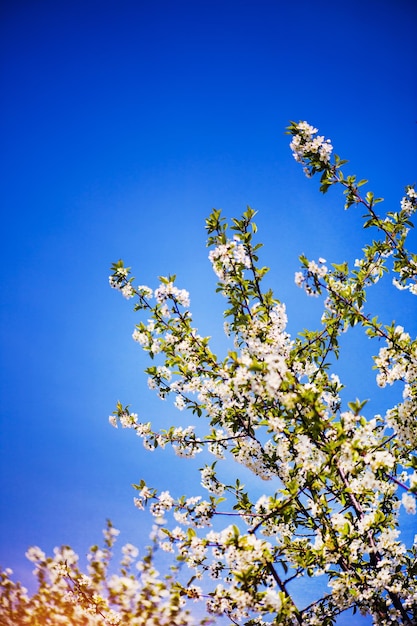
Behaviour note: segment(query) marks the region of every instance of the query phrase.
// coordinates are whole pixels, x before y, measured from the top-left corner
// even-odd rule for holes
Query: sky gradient
[[[1,104],[2,303],[1,344],[0,564],[11,567],[27,583],[32,568],[23,555],[31,544],[50,552],[55,545],[69,544],[83,554],[99,537],[107,517],[123,532],[120,539],[145,546],[151,521],[133,508],[131,484],[143,477],[153,486],[191,495],[199,489],[199,478],[191,479],[185,462],[168,454],[148,454],[133,433],[110,428],[108,418],[118,400],[133,407],[141,419],[163,426],[178,418],[173,405],[160,403],[148,390],[143,370],[149,361],[130,337],[137,319],[130,304],[108,287],[109,265],[122,257],[140,283],[157,287],[157,276],[176,272],[178,286],[189,290],[195,323],[201,334],[212,336],[216,353],[224,351],[222,298],[215,295],[215,278],[206,255],[204,220],[213,207],[222,208],[228,217],[239,215],[248,204],[258,209],[259,240],[266,244],[260,260],[272,268],[267,281],[287,307],[291,334],[318,323],[321,308],[293,285],[300,253],[334,262],[356,259],[366,240],[358,210],[343,211],[343,198],[336,189],[321,197],[316,180],[306,180],[292,157],[284,130],[290,120],[307,120],[333,141],[336,153],[350,161],[345,171],[369,179],[369,187],[395,211],[406,185],[417,181],[417,38],[417,4],[412,0],[329,2],[293,1],[79,1],[13,0],[0,8]],[[377,390],[373,377],[363,377],[356,366],[365,358],[370,365],[372,351],[353,332],[339,368],[350,398],[368,398]],[[369,303],[388,324],[394,318],[414,335],[417,331],[416,300],[387,288],[376,288]],[[393,389],[369,405],[372,412],[383,411]]]

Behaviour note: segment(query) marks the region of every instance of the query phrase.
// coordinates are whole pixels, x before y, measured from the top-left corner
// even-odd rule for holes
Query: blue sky
[[[204,221],[212,207],[223,208],[227,216],[237,215],[249,204],[258,210],[259,239],[265,243],[262,261],[273,268],[267,281],[287,306],[291,333],[319,320],[319,304],[307,299],[292,282],[300,253],[337,262],[355,259],[365,241],[357,211],[344,212],[341,196],[333,189],[322,199],[316,181],[308,181],[292,158],[284,130],[290,120],[306,119],[332,140],[337,153],[350,160],[347,170],[369,180],[369,187],[395,211],[406,184],[417,182],[416,3],[412,0],[352,2],[270,1],[70,1],[16,0],[3,4],[0,17],[2,174],[1,179],[2,220],[1,427],[0,562],[28,581],[31,566],[23,558],[28,545],[38,544],[47,550],[66,542],[82,552],[98,539],[106,517],[111,518],[125,540],[144,545],[150,519],[133,509],[131,484],[143,477],[156,487],[169,488],[178,495],[199,489],[186,467],[169,455],[150,456],[133,433],[114,431],[107,422],[117,400],[131,404],[141,418],[162,425],[177,417],[175,409],[151,396],[142,373],[148,362],[130,336],[137,319],[126,302],[107,286],[110,263],[122,257],[142,283],[157,286],[157,276],[176,272],[179,286],[189,289],[195,322],[202,334],[212,335],[217,352],[223,349],[221,298],[214,295],[215,279],[206,257]],[[376,389],[372,376],[364,377],[356,366],[373,352],[353,333],[340,369],[352,397],[370,397]],[[388,324],[394,317],[416,335],[416,300],[387,288],[376,289],[371,301]],[[389,394],[382,395],[369,410],[382,411]]]

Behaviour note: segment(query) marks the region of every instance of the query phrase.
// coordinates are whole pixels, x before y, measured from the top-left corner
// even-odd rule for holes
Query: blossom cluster
[[[304,121],[297,124],[293,123],[289,129],[293,136],[290,146],[295,160],[304,165],[304,171],[308,177],[316,172],[328,168],[333,148],[331,141],[323,136],[317,135],[318,129]]]
[[[236,268],[250,268],[250,260],[244,247],[244,246],[235,239],[224,243],[219,244],[215,249],[210,251],[209,256],[214,271],[220,280],[225,281],[227,280]]]
[[[417,208],[417,193],[413,186],[408,186],[406,190],[406,195],[402,198],[401,203],[401,210],[405,212],[409,216],[416,212]]]

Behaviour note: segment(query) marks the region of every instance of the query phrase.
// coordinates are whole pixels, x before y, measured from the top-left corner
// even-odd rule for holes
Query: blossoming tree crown
[[[367,291],[380,280],[391,280],[400,298],[417,296],[417,255],[407,250],[407,237],[417,205],[415,186],[408,186],[398,208],[383,214],[376,209],[381,200],[360,190],[368,182],[342,172],[345,162],[333,153],[333,145],[306,122],[289,124],[292,154],[309,178],[319,175],[321,193],[338,186],[344,191],[346,209],[359,206],[364,212],[364,228],[374,235],[353,266],[300,257],[301,267],[294,280],[309,295],[323,298],[321,328],[289,336],[285,306],[261,283],[268,269],[259,264],[260,243],[256,243],[255,211],[250,207],[228,227],[219,210],[213,210],[206,222],[210,260],[226,303],[224,330],[233,346],[221,360],[211,351],[209,338],[201,336],[192,323],[189,292],[176,286],[174,276],[162,277],[156,289],[138,284],[122,261],[113,264],[110,282],[143,315],[132,336],[153,361],[147,369],[149,387],[191,418],[182,425],[158,430],[119,402],[110,419],[111,425],[134,429],[148,451],[172,446],[179,457],[192,458],[200,455],[208,460],[200,470],[201,484],[208,496],[172,494],[138,482],[134,501],[137,509],[148,507],[156,522],[153,545],[176,557],[190,575],[176,573],[163,582],[152,568],[153,551],[139,564],[140,580],[128,569],[138,556],[134,546],[125,547],[121,576],[107,580],[108,551],[114,543],[115,530],[109,525],[104,553],[94,549],[87,576],[76,569],[73,552],[62,550],[49,560],[37,549],[29,553],[41,577],[41,591],[48,575],[51,579],[46,602],[58,604],[68,592],[77,599],[80,615],[71,612],[70,624],[118,623],[139,626],[147,624],[192,624],[192,618],[183,605],[189,600],[202,602],[210,619],[225,616],[230,623],[251,626],[281,625],[328,626],[336,623],[338,615],[349,609],[372,617],[377,626],[417,624],[417,541],[407,546],[401,535],[399,512],[416,513],[417,471],[417,340],[393,321],[384,322],[367,309]],[[334,369],[341,348],[340,336],[357,326],[376,344],[374,358],[377,386],[402,385],[402,399],[382,415],[369,415],[365,401],[351,400],[345,407],[340,395],[343,385]],[[6,571],[2,577],[0,613],[23,617],[30,614],[30,599],[23,600]],[[319,576],[328,586],[312,585],[317,598],[303,603],[297,586]],[[240,478],[250,472],[254,477],[245,488]],[[87,614],[90,621],[73,621]]]

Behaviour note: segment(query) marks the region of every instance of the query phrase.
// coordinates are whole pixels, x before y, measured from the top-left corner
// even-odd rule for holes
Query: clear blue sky
[[[259,239],[265,242],[263,262],[273,267],[268,281],[287,306],[292,334],[317,321],[320,309],[292,283],[299,253],[336,262],[355,259],[365,241],[357,211],[343,212],[341,196],[333,189],[323,200],[316,181],[307,181],[290,154],[284,130],[289,120],[306,119],[332,140],[337,153],[351,161],[347,169],[370,181],[369,187],[396,211],[405,185],[417,181],[417,160],[417,6],[414,0],[355,0],[343,3],[305,0],[242,1],[10,0],[0,10],[1,100],[1,162],[2,244],[0,562],[28,582],[31,565],[26,563],[23,552],[34,543],[47,550],[66,542],[82,552],[99,538],[106,517],[110,517],[126,541],[144,545],[150,519],[133,508],[131,484],[143,477],[155,486],[190,495],[198,489],[198,476],[192,484],[186,464],[168,454],[151,456],[132,433],[113,430],[107,422],[117,400],[131,404],[143,420],[153,419],[162,426],[178,416],[175,409],[154,399],[141,372],[148,362],[130,337],[136,320],[129,303],[108,287],[109,264],[122,257],[141,282],[155,287],[157,276],[176,272],[179,286],[189,289],[196,324],[202,334],[212,334],[216,350],[222,351],[222,300],[214,295],[215,279],[206,256],[204,219],[214,206],[233,217],[249,204],[258,210]],[[373,379],[358,373],[358,365],[372,353],[354,335],[340,369],[352,397],[371,397],[376,389]],[[393,301],[389,287],[375,292],[372,301],[388,324],[393,317],[416,333],[416,300],[406,293]],[[369,409],[384,410],[384,397]]]

